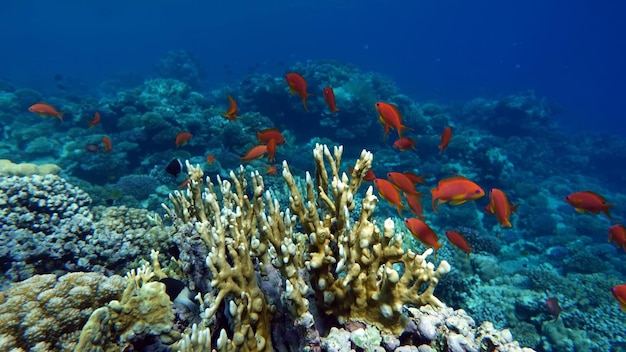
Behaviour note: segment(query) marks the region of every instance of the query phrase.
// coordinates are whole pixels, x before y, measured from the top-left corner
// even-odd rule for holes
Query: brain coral
[[[77,272],[58,277],[52,274],[35,276],[29,279],[12,285],[5,291],[0,293],[0,351],[72,351],[78,339],[80,329],[88,319],[93,310],[115,299],[119,299],[126,285],[125,279],[119,276],[106,277],[97,273],[87,273]]]

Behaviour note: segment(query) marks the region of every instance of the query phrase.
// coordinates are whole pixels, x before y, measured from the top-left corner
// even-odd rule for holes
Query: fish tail
[[[67,112],[57,112],[59,113],[55,114],[55,117],[59,119],[61,121],[63,121],[63,115]]]
[[[602,213],[604,214],[610,219],[614,221],[620,221],[620,219],[617,219],[613,217],[610,213],[610,208],[616,205],[614,204],[605,204],[603,210],[602,208]]]
[[[413,128],[400,124],[400,127],[399,125],[398,130],[399,138],[402,138],[402,135],[403,131],[408,130],[413,130]]]

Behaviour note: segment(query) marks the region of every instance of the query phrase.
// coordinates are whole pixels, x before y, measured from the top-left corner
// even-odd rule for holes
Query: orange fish
[[[99,112],[95,112],[93,119],[89,122],[89,127],[87,128],[92,128],[96,126],[96,125],[100,123],[101,119]]]
[[[393,143],[393,147],[401,151],[405,151],[411,149],[418,151],[417,150],[414,145],[415,142],[417,138],[412,139],[407,137],[404,137],[397,140]]]
[[[501,227],[512,227],[510,220],[511,212],[517,210],[517,205],[512,205],[510,204],[506,195],[504,192],[496,188],[492,188],[490,192],[490,204],[486,208],[487,213],[495,214]]]
[[[546,307],[548,311],[548,313],[554,317],[556,322],[562,310],[562,309],[559,304],[558,300],[555,296],[550,298],[546,299]]]
[[[177,148],[184,145],[188,143],[188,142],[193,136],[191,133],[187,132],[181,132],[177,134],[175,141],[176,148]]]
[[[250,149],[244,156],[240,158],[242,162],[245,162],[258,159],[264,156],[265,152],[266,154],[268,149],[266,145],[257,145]]]
[[[210,165],[214,163],[215,161],[215,155],[213,154],[211,154],[206,157],[206,162]]]
[[[445,234],[449,241],[454,245],[467,253],[468,258],[470,253],[470,252],[474,250],[474,249],[470,247],[467,241],[460,233],[453,231],[446,231]]]
[[[402,173],[396,172],[388,172],[387,177],[398,189],[407,194],[416,194],[418,193],[416,189],[414,184],[409,177]]]
[[[392,183],[383,179],[377,178],[374,180],[374,184],[377,189],[380,196],[384,199],[388,201],[390,205],[394,205],[397,209],[399,215],[402,217],[402,209],[404,209],[401,198],[400,194]]]
[[[385,138],[388,133],[389,128],[394,128],[398,130],[399,138],[402,138],[402,132],[407,129],[411,129],[412,128],[402,125],[402,117],[399,111],[395,105],[389,103],[381,102],[376,102],[375,107],[379,114],[379,120],[385,127]]]
[[[625,252],[626,250],[626,229],[623,225],[619,224],[611,227],[610,226],[609,232],[609,236],[608,241],[610,242],[614,242],[617,247],[622,248]]]
[[[104,150],[108,155],[112,149],[112,143],[109,137],[105,136],[101,138],[101,140],[104,146]]]
[[[186,179],[177,186],[177,188],[182,189],[188,188],[187,187],[190,181],[190,179],[188,178]]]
[[[574,207],[577,212],[582,213],[588,212],[593,214],[597,214],[601,212],[607,216],[610,220],[616,220],[611,215],[609,211],[615,204],[607,204],[606,199],[602,196],[594,192],[590,191],[583,191],[570,194],[565,199],[567,203]]]
[[[436,254],[439,248],[443,245],[438,241],[438,237],[436,233],[423,221],[418,219],[412,218],[407,218],[404,222],[408,230],[409,230],[416,240],[418,240],[426,246],[434,249],[434,257],[436,261]]]
[[[276,140],[272,139],[270,139],[266,146],[267,146],[267,157],[269,162],[274,162],[275,158],[276,150]]]
[[[230,94],[226,94],[229,100],[229,107],[225,113],[221,115],[230,121],[233,121],[240,117],[237,115],[238,111],[238,107],[235,101],[231,96]]]
[[[483,189],[475,183],[462,176],[456,176],[441,180],[440,179],[437,188],[431,189],[433,211],[438,214],[437,205],[448,202],[452,205],[457,205],[462,204],[468,201],[477,199],[485,195],[485,193]]]
[[[421,184],[425,184],[425,181],[424,181],[426,174],[420,175],[418,175],[412,172],[405,172],[404,175],[408,177],[414,184],[420,183]]]
[[[28,108],[29,111],[40,115],[40,117],[53,116],[57,118],[61,121],[63,121],[63,116],[64,112],[60,112],[58,111],[52,106],[48,104],[41,102],[33,105]]]
[[[339,110],[336,106],[335,101],[335,97],[333,89],[330,87],[325,87],[323,90],[323,95],[331,113],[335,113]]]
[[[450,126],[446,126],[441,136],[441,144],[437,147],[442,150],[441,151],[441,155],[443,155],[445,149],[448,145],[452,137],[452,130]]]
[[[266,165],[266,169],[265,174],[272,176],[275,176],[277,174],[277,170],[276,165]]]
[[[618,301],[621,309],[622,311],[626,312],[626,284],[621,284],[623,285],[619,285],[612,287],[611,291],[614,296]]]
[[[297,93],[300,97],[305,110],[309,113],[309,109],[307,107],[307,97],[311,95],[307,91],[307,85],[306,81],[300,74],[296,73],[289,73],[285,75],[285,79],[290,89],[290,93],[293,95]]]
[[[419,194],[405,194],[405,200],[407,203],[412,213],[416,215],[419,219],[423,220],[424,219],[423,212],[423,207],[421,203],[421,200],[422,194],[417,193]]]
[[[376,175],[374,173],[370,168],[366,173],[364,177],[363,176],[363,181],[370,182],[374,181],[376,179]],[[348,169],[348,173],[351,174],[352,174],[354,170],[353,167],[349,167]]]
[[[272,128],[268,129],[266,129],[261,131],[257,131],[257,137],[259,141],[263,144],[268,144],[270,140],[274,139],[276,143],[276,145],[281,145],[285,144],[285,140],[281,133],[278,129]]]

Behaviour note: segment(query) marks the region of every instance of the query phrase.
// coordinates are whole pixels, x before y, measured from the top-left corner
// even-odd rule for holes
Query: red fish
[[[422,195],[418,193],[419,194],[405,194],[405,199],[411,212],[416,215],[419,219],[424,220],[423,211],[423,207],[421,203],[421,199]]]
[[[186,189],[189,184],[190,180],[191,179],[187,178],[178,185],[177,188],[182,189]]]
[[[517,205],[511,205],[505,193],[497,188],[493,188],[490,192],[490,204],[485,208],[488,213],[495,214],[501,227],[512,227],[510,220],[511,212],[517,210]]]
[[[619,224],[611,227],[610,226],[609,232],[609,236],[608,241],[610,242],[614,242],[617,247],[622,248],[625,252],[626,250],[626,229],[623,225]]]
[[[93,119],[89,122],[89,127],[87,128],[92,128],[96,126],[96,125],[100,123],[101,119],[99,112],[95,112]]]
[[[583,191],[570,194],[565,199],[567,203],[574,207],[576,211],[580,213],[584,213],[588,212],[593,214],[597,214],[601,212],[605,215],[612,220],[617,220],[612,217],[609,211],[615,204],[607,204],[606,199],[602,196],[594,192],[590,191]]]
[[[618,301],[621,309],[622,311],[626,312],[626,284],[621,284],[623,285],[619,285],[612,287],[611,291],[614,296]]]
[[[307,85],[306,81],[300,74],[296,73],[289,73],[284,77],[290,89],[291,95],[298,94],[302,101],[303,106],[306,111],[309,112],[309,110],[307,107],[307,99],[310,95],[307,91]]]
[[[376,175],[374,173],[370,168],[366,173],[364,177],[363,176],[363,181],[370,182],[374,181],[376,179]],[[354,170],[353,167],[349,167],[348,169],[348,173],[351,174],[352,174]]]
[[[242,162],[245,162],[258,159],[264,156],[267,151],[267,145],[257,145],[250,149],[244,156],[240,158]]]
[[[409,177],[402,173],[396,172],[387,172],[387,178],[400,190],[406,194],[416,194],[418,193],[416,189],[414,184]]]
[[[208,163],[210,165],[214,163],[215,161],[215,155],[213,154],[211,154],[206,157],[207,164]]]
[[[404,137],[397,140],[393,143],[393,147],[401,151],[405,151],[411,149],[418,151],[417,150],[414,145],[417,138],[412,139],[407,137]]]
[[[269,162],[274,162],[275,158],[276,150],[276,140],[272,139],[270,139],[266,146],[267,146],[267,157]]]
[[[474,249],[470,247],[467,241],[460,233],[453,231],[446,231],[445,234],[449,241],[454,245],[467,253],[468,258],[470,253],[470,252],[474,250]]]
[[[412,218],[406,218],[405,221],[405,225],[414,237],[414,238],[422,243],[426,246],[434,249],[434,257],[436,261],[436,254],[438,250],[443,244],[439,243],[437,234],[423,221],[418,219]]]
[[[266,165],[266,169],[265,174],[272,176],[275,176],[277,173],[277,169],[276,165]]]
[[[229,107],[225,113],[221,115],[230,121],[233,121],[240,117],[237,115],[238,111],[238,107],[235,101],[231,96],[230,94],[227,94],[227,98],[229,99]]]
[[[191,133],[187,132],[181,132],[177,134],[175,141],[176,148],[177,148],[184,145],[188,143],[188,142],[193,136]]]
[[[441,155],[443,155],[445,149],[448,145],[452,137],[452,130],[450,126],[446,126],[441,136],[441,144],[437,147],[442,150],[441,151]]]
[[[331,113],[335,113],[339,110],[336,106],[335,101],[335,97],[333,89],[330,87],[325,87],[323,90],[324,97],[327,104]]]
[[[456,176],[441,180],[440,179],[437,188],[431,189],[433,211],[438,214],[437,205],[448,202],[452,205],[458,205],[482,197],[485,193],[483,189],[475,183],[462,176]]]
[[[550,315],[551,315],[555,318],[555,322],[557,320],[559,316],[562,311],[562,309],[559,304],[558,299],[555,297],[551,297],[546,300],[546,307]]]
[[[394,205],[397,209],[399,215],[402,217],[402,212],[403,206],[400,194],[392,183],[383,179],[377,178],[374,180],[374,184],[377,189],[380,196],[387,201],[390,205]]]
[[[389,103],[383,102],[378,102],[374,105],[379,114],[379,120],[385,127],[385,138],[388,133],[389,128],[394,128],[398,130],[399,138],[402,138],[402,132],[407,129],[412,129],[402,124],[402,117],[399,111],[395,105]]]
[[[60,112],[58,111],[52,106],[48,104],[41,102],[33,105],[27,109],[31,112],[36,113],[42,117],[50,116],[54,116],[55,117],[61,121],[63,121],[63,116],[64,112]]]
[[[408,177],[414,184],[420,183],[421,184],[425,184],[425,181],[424,181],[426,174],[420,175],[418,175],[412,172],[405,172],[404,175]]]
[[[104,146],[104,152],[108,154],[112,149],[112,143],[109,137],[105,136],[101,138],[101,140]]]
[[[259,141],[263,144],[268,144],[270,140],[274,139],[276,144],[277,145],[281,145],[285,144],[285,140],[281,133],[278,129],[272,128],[268,129],[266,129],[261,131],[257,131],[257,137]]]

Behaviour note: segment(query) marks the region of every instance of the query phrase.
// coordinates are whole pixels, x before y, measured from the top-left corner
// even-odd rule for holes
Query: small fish
[[[300,74],[296,73],[289,73],[285,75],[285,79],[289,87],[291,95],[298,94],[301,99],[305,111],[309,112],[307,105],[307,99],[311,94],[307,93],[307,85],[306,81]]]
[[[387,177],[397,188],[406,194],[416,194],[418,193],[414,184],[409,177],[402,173],[396,172],[388,172]]]
[[[467,253],[468,258],[469,258],[470,252],[474,250],[474,249],[470,247],[467,241],[460,233],[453,231],[446,231],[445,234],[449,241],[454,245]]]
[[[546,307],[549,314],[555,318],[555,322],[557,320],[559,316],[562,311],[562,309],[559,304],[558,300],[555,296],[550,298],[546,299],[545,304],[546,302]]]
[[[267,146],[267,158],[269,162],[274,162],[275,158],[276,150],[276,142],[274,139],[270,139],[266,146]]]
[[[250,149],[244,156],[240,157],[241,161],[245,162],[258,159],[262,157],[267,153],[268,149],[267,145],[257,145]]]
[[[338,111],[339,110],[336,106],[335,99],[334,90],[330,87],[325,87],[323,90],[323,95],[331,113],[332,114]]]
[[[611,290],[614,297],[618,300],[620,307],[622,311],[626,312],[626,284],[622,284],[622,285],[613,286]]]
[[[617,220],[610,215],[609,209],[615,205],[613,204],[608,204],[604,197],[592,191],[581,191],[569,195],[564,199],[567,203],[574,207],[577,212],[582,213],[588,213],[597,214],[601,212],[612,220]]]
[[[269,128],[271,129],[260,130],[262,131],[257,131],[257,137],[261,144],[268,144],[270,140],[274,139],[276,143],[277,146],[285,144],[285,140],[283,136],[279,130],[274,128]]]
[[[441,180],[440,180],[437,187],[431,189],[433,211],[438,214],[437,205],[448,202],[452,205],[459,205],[469,201],[483,197],[485,193],[483,189],[475,183],[462,176],[456,176]]]
[[[443,246],[438,240],[437,234],[423,221],[418,219],[412,218],[405,219],[405,225],[414,237],[414,238],[422,243],[426,246],[434,249],[434,255],[435,261],[438,249]]]
[[[42,102],[32,105],[27,109],[31,112],[36,113],[41,117],[53,116],[60,120],[61,121],[63,121],[63,114],[66,112],[61,112],[57,111],[54,107],[48,104]]]
[[[275,176],[277,173],[277,169],[276,165],[266,165],[265,175]]]
[[[408,205],[408,206],[412,213],[416,215],[420,220],[424,220],[423,211],[423,207],[421,201],[421,197],[424,195],[417,193],[419,194],[405,194],[405,200]]]
[[[175,142],[176,148],[183,146],[188,143],[188,142],[193,136],[191,133],[187,132],[181,132],[179,133],[178,133],[175,139]]]
[[[452,136],[452,130],[450,126],[446,126],[441,136],[441,144],[437,147],[442,150],[441,151],[441,155],[443,155],[446,148],[451,140]]]
[[[183,166],[182,162],[178,159],[174,159],[166,166],[165,171],[170,174],[176,177],[182,172],[183,168]]]
[[[397,129],[399,138],[402,138],[402,134],[405,129],[413,129],[402,124],[402,117],[399,111],[395,105],[389,103],[383,102],[376,102],[375,107],[379,115],[379,121],[384,125],[385,129],[385,138],[389,131],[389,128],[393,128]]]
[[[176,187],[179,189],[186,189],[188,187],[190,180],[191,179],[187,178]]]
[[[176,304],[181,305],[185,307],[191,312],[196,312],[199,307],[191,300],[192,294],[183,281],[171,278],[165,278],[158,280],[165,285],[167,295],[170,297],[170,301]]]
[[[377,178],[372,169],[369,169],[366,173],[363,178],[363,181],[367,182],[371,182],[375,180]],[[348,173],[351,174],[353,173],[354,169],[351,165],[348,169]]]
[[[112,149],[112,143],[109,137],[105,136],[101,138],[101,140],[104,146],[104,152],[108,154]]]
[[[101,119],[100,113],[95,111],[93,119],[89,122],[88,127],[88,128],[92,128],[96,126],[96,125],[100,123]]]
[[[212,165],[215,161],[215,155],[213,154],[211,154],[206,157],[206,162],[210,165]]]
[[[495,214],[502,228],[507,227],[513,227],[509,220],[511,215],[512,211],[517,211],[517,205],[512,205],[510,204],[506,195],[504,192],[496,188],[492,188],[490,192],[490,203],[486,209],[487,213]]]
[[[393,143],[393,148],[397,149],[401,151],[405,151],[411,149],[418,151],[417,150],[414,145],[417,138],[412,139],[407,137],[404,137],[397,140]]]
[[[235,120],[240,117],[237,115],[238,111],[238,107],[235,101],[231,96],[230,94],[226,94],[229,100],[229,107],[225,113],[221,115],[230,121],[233,121]]]
[[[384,199],[391,205],[396,206],[398,213],[402,218],[402,211],[404,208],[400,194],[394,185],[390,182],[384,179],[377,178],[374,180],[374,184],[380,196]]]
[[[626,229],[623,225],[619,224],[611,227],[610,226],[609,232],[609,236],[608,241],[610,242],[614,242],[617,247],[622,248],[625,252],[626,250]]]

